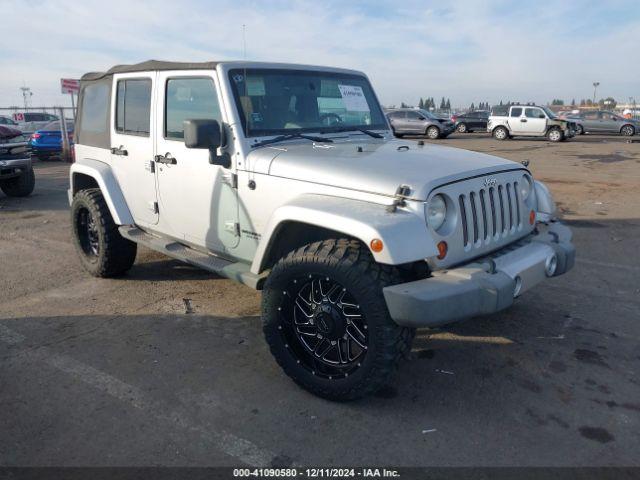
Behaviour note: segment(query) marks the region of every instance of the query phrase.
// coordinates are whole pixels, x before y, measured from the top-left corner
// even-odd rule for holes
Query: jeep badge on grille
[[[497,183],[497,179],[495,178],[485,178],[483,182],[483,186],[486,187],[491,187],[496,185]]]

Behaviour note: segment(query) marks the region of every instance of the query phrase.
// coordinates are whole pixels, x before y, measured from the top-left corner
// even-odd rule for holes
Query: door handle
[[[123,147],[125,146],[121,145],[118,147],[112,147],[111,149],[111,153],[115,155],[126,156],[128,156],[128,151]]]
[[[177,160],[168,152],[164,155],[156,155],[154,160],[158,163],[172,165],[177,163]]]
[[[520,122],[526,123],[527,121],[527,119],[520,119]]]

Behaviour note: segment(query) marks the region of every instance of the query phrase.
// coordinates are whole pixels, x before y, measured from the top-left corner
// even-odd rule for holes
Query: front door
[[[525,107],[524,117],[526,118],[527,131],[531,134],[539,134],[541,135],[545,133],[547,125],[547,118],[544,112],[539,108]]]
[[[153,171],[154,146],[153,141],[154,131],[152,119],[154,114],[153,98],[154,80],[151,76],[136,74],[125,74],[116,76],[113,87],[112,101],[111,150],[112,168],[126,199],[127,204],[136,223],[143,226],[157,224],[158,218],[155,175]]]
[[[190,149],[185,146],[183,121],[187,119],[215,119],[222,125],[223,119],[220,106],[217,82],[213,71],[192,71],[189,75],[167,72],[158,72],[158,103],[162,105],[157,116],[156,127],[158,131],[156,145],[157,154],[171,159],[169,163],[156,163],[161,222],[160,226],[167,234],[213,251],[221,252],[235,248],[239,242],[238,203],[233,171],[210,163],[210,152],[205,149]]]

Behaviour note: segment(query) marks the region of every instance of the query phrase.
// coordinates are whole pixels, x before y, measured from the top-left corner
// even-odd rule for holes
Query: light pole
[[[594,106],[596,102],[596,92],[597,88],[600,84],[600,82],[593,82],[594,91],[593,98],[593,102]]]
[[[29,87],[24,86],[19,88],[22,92],[23,98],[24,107],[26,111],[28,107],[28,103],[30,99],[30,98],[33,94],[30,89]]]

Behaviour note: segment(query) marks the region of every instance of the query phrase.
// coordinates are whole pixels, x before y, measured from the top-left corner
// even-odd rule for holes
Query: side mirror
[[[210,153],[209,163],[222,166],[229,169],[231,163],[229,155],[225,153],[219,156],[216,151],[223,143],[223,132],[220,124],[216,120],[204,119],[188,119],[183,122],[184,130],[184,143],[187,148],[208,149]]]

